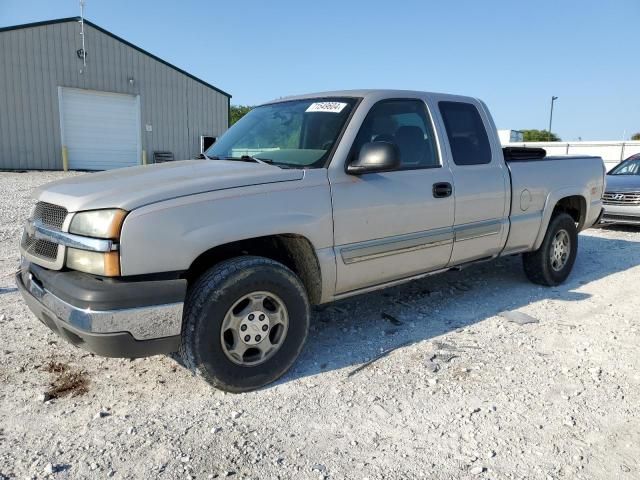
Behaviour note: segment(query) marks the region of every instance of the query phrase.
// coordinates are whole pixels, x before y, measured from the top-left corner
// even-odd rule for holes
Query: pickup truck
[[[274,381],[291,367],[304,345],[310,321],[310,307],[503,256],[522,254],[525,275],[535,283],[552,286],[563,282],[571,272],[577,254],[578,232],[593,225],[601,216],[605,169],[599,157],[546,157],[544,150],[502,149],[488,107],[478,99],[453,95],[399,90],[364,90],[312,94],[279,99],[253,109],[205,152],[205,160],[189,160],[82,175],[49,184],[36,191],[34,205],[21,240],[21,267],[15,279],[28,307],[45,325],[73,344],[103,356],[132,357],[178,353],[180,362],[217,388],[237,392],[255,389]]]

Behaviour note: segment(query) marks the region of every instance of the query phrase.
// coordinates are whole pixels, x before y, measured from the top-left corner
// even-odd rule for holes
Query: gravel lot
[[[0,174],[0,478],[285,478],[378,479],[415,478],[640,479],[640,380],[639,329],[640,229],[591,229],[580,236],[580,251],[573,274],[565,285],[549,289],[527,283],[518,258],[509,258],[445,274],[316,309],[307,346],[295,368],[275,385],[249,394],[233,395],[215,391],[164,356],[137,360],[99,358],[66,344],[40,324],[25,307],[10,275],[17,267],[19,234],[31,204],[30,193],[36,186],[71,174],[34,172]],[[499,313],[513,310],[530,315],[522,325]],[[360,371],[359,366],[384,350],[403,345]],[[51,388],[58,390],[58,398],[45,400]]]

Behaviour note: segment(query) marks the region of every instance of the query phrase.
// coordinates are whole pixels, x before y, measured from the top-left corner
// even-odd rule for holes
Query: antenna
[[[85,0],[80,0],[80,22],[81,28],[80,33],[82,41],[82,52],[83,68],[86,68],[86,55],[85,44],[84,21],[84,12]],[[81,72],[82,74],[82,69]]]

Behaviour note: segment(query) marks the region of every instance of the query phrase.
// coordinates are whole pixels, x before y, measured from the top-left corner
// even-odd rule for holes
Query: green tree
[[[636,133],[631,136],[631,140],[640,140],[640,132]]]
[[[522,130],[523,134],[523,140],[526,142],[531,142],[554,141],[561,141],[561,138],[557,135],[555,133],[544,130],[528,129],[530,130]]]
[[[236,105],[231,105],[230,108],[230,125],[234,124],[250,111],[254,107],[250,106]]]

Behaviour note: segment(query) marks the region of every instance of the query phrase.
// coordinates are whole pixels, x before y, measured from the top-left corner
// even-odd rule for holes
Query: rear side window
[[[487,133],[479,113],[474,105],[468,103],[443,101],[439,103],[439,108],[443,118],[452,153],[453,160],[456,165],[470,165],[487,164],[491,162],[491,150]]]

